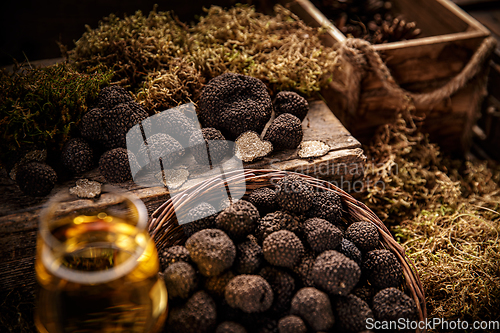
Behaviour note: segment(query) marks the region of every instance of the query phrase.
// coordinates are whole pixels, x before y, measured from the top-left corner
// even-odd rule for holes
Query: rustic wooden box
[[[398,85],[403,89],[416,93],[423,93],[431,91],[444,85],[463,70],[480,46],[490,34],[486,28],[448,0],[394,0],[393,3],[399,13],[403,14],[407,20],[416,22],[422,33],[419,39],[374,45],[373,48],[380,54]],[[391,121],[396,113],[402,106],[401,97],[390,94],[383,88],[381,80],[369,69],[364,75],[359,85],[353,84],[350,79],[356,70],[350,62],[342,62],[342,70],[340,76],[335,78],[336,82],[329,88],[322,91],[323,96],[335,114],[352,134],[362,142],[367,142],[373,135],[379,126]],[[470,146],[472,134],[471,129],[480,112],[480,104],[485,94],[487,61],[484,61],[478,74],[463,87],[449,97],[428,105],[416,105],[417,113],[426,117],[422,130],[429,132],[431,140],[440,144],[443,149],[457,152],[466,152]],[[342,45],[347,39],[309,0],[285,1],[284,4],[309,25],[325,27],[327,31],[324,40],[325,45]],[[360,90],[359,100],[352,97]]]

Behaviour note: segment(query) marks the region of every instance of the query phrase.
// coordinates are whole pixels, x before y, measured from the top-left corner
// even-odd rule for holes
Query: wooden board
[[[308,160],[303,160],[298,158],[295,150],[283,151],[256,163],[244,163],[245,168],[275,169],[300,172],[330,180],[345,188],[363,176],[365,157],[360,143],[350,134],[322,101],[312,101],[310,105],[310,110],[303,122],[304,140],[321,140],[330,145],[330,150],[328,154],[322,157]],[[37,225],[40,210],[49,198],[35,199],[26,197],[7,176],[5,172],[0,175],[0,290],[9,290],[23,286],[28,289],[33,288],[35,283],[34,272],[34,259],[36,243]],[[168,199],[170,195],[169,191],[164,187],[151,187],[139,186],[131,181],[119,185],[142,199],[146,205],[150,214],[160,205]],[[99,174],[98,170],[92,170],[83,176],[88,179],[104,182],[104,178]],[[74,186],[75,178],[62,184],[58,184],[52,193]],[[206,179],[206,177],[192,178],[181,190]]]

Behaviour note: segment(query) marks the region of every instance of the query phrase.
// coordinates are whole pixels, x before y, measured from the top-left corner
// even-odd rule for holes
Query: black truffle
[[[190,143],[190,138],[194,133],[199,132],[194,122],[182,112],[177,109],[168,109],[170,110],[163,111],[151,118],[153,134],[161,133],[169,135],[179,142],[186,149]]]
[[[313,251],[319,253],[323,252],[327,250],[332,250],[336,248],[341,242],[342,238],[342,231],[333,225],[329,222],[323,219],[317,218],[310,218],[304,222],[304,235],[305,239]]]
[[[372,305],[373,298],[378,290],[374,288],[374,287],[366,283],[359,285],[355,288],[353,289],[351,293],[356,296],[363,300],[365,302],[371,307]]]
[[[343,254],[349,258],[354,261],[361,267],[362,261],[362,254],[360,250],[350,241],[345,238],[343,238],[337,250],[339,252]]]
[[[107,181],[114,183],[118,183],[127,181],[132,179],[131,166],[135,165],[138,170],[137,161],[134,154],[130,151],[126,149],[122,148],[116,148],[108,151],[104,153],[101,157],[99,161],[99,169],[101,174],[105,177]]]
[[[197,277],[196,272],[193,267],[189,264],[183,261],[179,261],[171,264],[165,270],[163,276],[168,292],[168,297],[172,299],[177,298],[181,298],[185,299],[189,297],[192,292],[196,289],[198,281]]]
[[[57,174],[50,166],[44,163],[33,161],[20,165],[18,168],[16,176],[16,181],[21,191],[27,195],[35,197],[40,197],[48,195],[54,187],[57,180]]]
[[[216,330],[215,333],[247,333],[246,329],[241,325],[235,322],[227,321],[225,321],[218,325]]]
[[[352,260],[340,253],[334,250],[324,252],[317,257],[313,267],[312,275],[316,286],[332,295],[348,295],[350,292],[358,282],[361,274],[361,271],[358,265]]]
[[[417,309],[415,301],[410,297],[398,289],[391,287],[379,291],[375,296],[373,300],[373,312],[376,318],[381,321],[397,321],[401,318],[411,320],[417,319]]]
[[[197,163],[205,165],[215,165],[221,163],[228,154],[230,150],[229,144],[219,130],[212,128],[203,128],[202,130],[193,132],[189,140],[189,146]]]
[[[215,329],[217,315],[216,306],[212,298],[205,291],[197,291],[182,307],[173,307],[171,310],[167,321],[167,325],[169,332],[176,333],[206,333],[211,332]]]
[[[350,294],[344,297],[340,297],[336,302],[335,307],[341,327],[350,331],[356,332],[360,332],[366,330],[367,320],[370,319],[374,319],[372,311],[366,302],[356,296]]]
[[[206,278],[204,285],[204,289],[213,297],[217,300],[224,299],[226,285],[236,276],[230,269],[218,275]]]
[[[305,212],[307,210],[313,205],[314,192],[313,187],[299,176],[295,174],[288,174],[279,181],[276,186],[276,202],[285,210],[297,213]]]
[[[217,212],[213,206],[205,202],[202,202],[187,212],[185,219],[186,223],[182,224],[183,230],[186,236],[189,237],[195,233],[201,230],[214,228],[215,224],[215,220]]]
[[[261,243],[267,236],[276,231],[283,230],[288,230],[300,235],[302,231],[302,218],[292,213],[289,213],[285,211],[275,211],[277,212],[270,213],[263,217],[258,220],[258,223],[255,234]]]
[[[276,192],[272,189],[267,187],[264,187],[253,190],[250,194],[248,200],[251,203],[259,210],[260,216],[264,216],[269,213],[275,211],[278,207],[276,200]]]
[[[251,274],[255,272],[260,266],[262,262],[263,253],[261,248],[256,242],[251,240],[248,240],[244,242],[237,245],[237,255],[233,266],[236,271],[240,274]]]
[[[345,233],[345,237],[356,245],[356,247],[365,252],[373,250],[379,245],[379,235],[377,227],[373,223],[362,221],[351,224],[347,229]]]
[[[230,306],[234,308],[238,308],[247,313],[263,312],[267,310],[271,307],[273,300],[273,292],[268,282],[260,276],[256,275],[247,275],[243,274],[237,276],[230,281],[226,287],[225,292],[225,299]]]
[[[363,267],[370,283],[374,286],[380,289],[391,287],[396,287],[400,285],[402,278],[402,267],[396,256],[391,251],[384,249],[380,250],[374,250],[367,253],[365,257]]]
[[[232,265],[236,254],[236,249],[232,241],[223,231],[216,229],[205,229],[195,233],[186,241],[185,245],[190,254],[191,260],[197,264],[200,273],[208,277],[218,275]]]
[[[148,137],[147,142],[143,142],[140,147],[138,153],[138,158],[141,166],[149,165],[150,167],[159,169],[160,163],[160,159],[164,169],[171,167],[173,165],[184,155],[185,151],[179,142],[167,134],[159,133]]]
[[[61,160],[62,164],[72,172],[78,174],[88,171],[92,169],[94,165],[94,159],[93,151],[89,144],[83,139],[79,138],[73,138],[66,143],[62,150],[61,155]]]
[[[270,119],[272,111],[272,102],[266,87],[264,83],[258,79],[249,76],[233,73],[225,73],[210,80],[201,93],[199,100],[199,111],[198,115],[203,127],[213,127],[219,129],[224,133],[228,133],[230,139],[234,139],[244,132],[249,130],[261,133],[265,125]]]
[[[261,269],[259,275],[263,277],[269,284],[273,291],[274,296],[274,300],[272,306],[270,310],[277,314],[284,314],[290,309],[291,301],[295,291],[295,281],[293,277],[284,270],[273,267],[268,266]]]
[[[278,323],[279,333],[307,333],[307,328],[304,322],[300,317],[294,315],[290,315],[280,319]]]
[[[99,108],[110,109],[119,104],[132,102],[133,100],[130,94],[121,86],[114,85],[112,86],[108,86],[103,88],[99,93],[97,100],[97,107]]]
[[[313,253],[307,250],[301,259],[300,259],[299,263],[295,266],[293,268],[294,273],[298,276],[302,283],[306,287],[314,287],[313,271],[313,267],[315,260]]]
[[[245,200],[239,200],[221,212],[216,219],[216,226],[229,234],[233,238],[242,238],[253,232],[257,224],[257,220],[260,218],[257,208],[252,204]]]
[[[315,331],[328,331],[333,327],[335,320],[328,295],[315,288],[307,287],[299,290],[293,298],[292,301],[290,314],[298,316],[305,320],[310,327]]]
[[[260,159],[270,154],[273,150],[273,146],[270,141],[265,141],[260,138],[259,134],[253,131],[246,131],[239,136],[235,141],[234,150],[234,155],[242,161],[245,162],[252,162]]]
[[[167,268],[170,264],[181,261],[185,262],[189,262],[190,259],[188,250],[183,246],[179,245],[175,245],[166,249],[166,250],[159,254],[160,263],[163,269]]]
[[[263,139],[271,142],[275,151],[279,151],[287,149],[296,149],[302,141],[303,135],[302,125],[300,119],[293,115],[285,112],[276,118],[267,129]]]
[[[276,116],[278,116],[285,113],[289,113],[297,117],[302,121],[303,121],[307,114],[309,110],[309,106],[307,100],[298,94],[294,92],[290,91],[282,91],[277,94],[273,103],[274,108]]]
[[[336,193],[332,191],[327,191],[325,192],[315,192],[312,204],[310,208],[307,212],[307,216],[312,217],[316,217],[324,219],[330,222],[338,225],[341,221],[342,217],[342,204],[340,196]]]
[[[271,234],[264,239],[263,246],[263,250],[264,258],[271,264],[276,266],[292,268],[298,262],[304,251],[303,245],[299,238],[294,233],[287,230],[280,230]]]

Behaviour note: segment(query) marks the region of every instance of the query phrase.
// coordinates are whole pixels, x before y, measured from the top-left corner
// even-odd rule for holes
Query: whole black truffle
[[[369,318],[373,320],[374,318],[372,311],[366,302],[356,296],[350,294],[344,297],[340,297],[336,302],[335,307],[341,327],[347,330],[355,332],[360,332],[366,330],[367,321]]]
[[[371,307],[372,305],[373,298],[378,290],[374,288],[374,287],[366,283],[359,285],[355,288],[353,289],[351,293],[356,296],[363,300],[365,302]]]
[[[175,245],[168,248],[164,251],[159,254],[160,264],[163,269],[167,268],[171,264],[181,261],[185,262],[189,262],[190,259],[188,250],[183,246],[179,245]]]
[[[305,212],[307,210],[313,205],[314,192],[313,187],[299,176],[295,174],[288,174],[279,181],[276,186],[276,202],[285,210],[297,213]]]
[[[108,151],[104,153],[101,157],[99,161],[99,169],[101,174],[105,177],[107,181],[114,183],[118,183],[127,181],[132,179],[131,166],[135,165],[138,170],[137,161],[134,154],[126,149],[122,148],[116,148]]]
[[[281,269],[274,267],[267,266],[260,270],[259,275],[263,277],[270,285],[273,291],[274,296],[274,300],[271,309],[274,313],[279,314],[283,314],[287,312],[290,308],[291,301],[295,291],[295,281],[293,277],[285,271]]]
[[[299,278],[303,286],[308,287],[314,287],[313,271],[313,267],[315,260],[315,258],[312,252],[306,251],[302,258],[299,261],[297,265],[292,268],[294,272]]]
[[[337,250],[339,252],[343,254],[349,258],[354,261],[361,267],[362,261],[362,254],[360,250],[350,241],[345,238],[343,238]]]
[[[280,91],[276,96],[273,105],[275,112],[276,116],[278,116],[285,113],[289,113],[297,117],[302,121],[303,121],[307,114],[309,110],[309,106],[307,100],[298,94],[294,92],[290,91]]]
[[[231,270],[226,270],[226,271],[216,276],[212,276],[205,279],[204,288],[214,299],[219,300],[224,299],[226,285],[236,276]]]
[[[336,248],[341,242],[342,238],[342,231],[333,225],[329,222],[323,219],[317,218],[310,218],[304,222],[304,235],[305,239],[313,251],[319,253],[323,252],[327,250],[332,250]]]
[[[148,165],[152,168],[160,169],[160,159],[164,169],[168,168],[173,165],[184,155],[185,151],[179,142],[167,134],[159,133],[148,137],[147,142],[143,142],[140,147],[138,153],[139,165],[144,166]]]
[[[356,245],[356,247],[365,252],[373,250],[379,245],[379,235],[377,227],[373,223],[362,221],[351,224],[347,229],[345,233],[345,237]]]
[[[72,172],[78,174],[88,171],[92,169],[94,164],[93,156],[93,151],[89,144],[83,139],[79,138],[73,138],[66,143],[62,150],[61,155],[61,160],[62,164]]]
[[[197,163],[205,165],[215,165],[221,163],[228,154],[230,150],[229,145],[220,131],[214,128],[203,128],[202,130],[193,132],[189,140],[189,147],[191,147],[191,151]]]
[[[244,242],[237,245],[237,255],[233,266],[236,271],[240,274],[251,274],[255,272],[260,266],[262,262],[263,254],[262,249],[256,242],[251,240],[248,240]]]
[[[264,187],[253,190],[250,194],[248,200],[251,203],[259,210],[260,216],[264,216],[269,213],[275,211],[278,207],[276,200],[276,192],[272,189],[267,187]]]
[[[247,333],[246,329],[241,325],[235,322],[227,321],[225,321],[218,325],[216,330],[215,333]]]
[[[292,213],[289,213],[285,211],[276,211],[268,214],[258,220],[258,224],[255,233],[256,237],[257,237],[261,243],[267,236],[276,231],[283,230],[288,230],[300,235],[302,231],[302,218]]]
[[[213,127],[220,130],[224,133],[228,133],[230,139],[234,139],[244,132],[250,130],[261,133],[265,125],[270,119],[272,111],[272,102],[266,87],[264,83],[258,79],[249,76],[233,73],[225,73],[210,80],[201,93],[199,100],[199,111],[198,115],[203,127]]]
[[[198,281],[197,277],[196,272],[193,267],[189,264],[183,261],[179,261],[171,264],[165,270],[163,276],[168,292],[168,297],[171,299],[177,298],[181,298],[185,299],[189,297],[192,292],[196,289]]]
[[[216,219],[216,226],[229,234],[233,238],[242,238],[253,232],[257,224],[257,220],[260,218],[257,208],[252,204],[245,200],[239,200],[221,212]]]
[[[361,271],[358,265],[352,260],[340,253],[334,250],[324,252],[317,257],[313,267],[312,273],[315,284],[317,287],[333,295],[348,295],[350,292],[358,282],[361,274]]]
[[[187,223],[182,224],[183,229],[186,237],[189,237],[198,231],[205,229],[209,229],[214,228],[215,224],[215,220],[217,212],[213,206],[205,202],[202,202],[190,210],[189,210],[184,219]]]
[[[310,327],[315,331],[328,331],[333,327],[335,320],[328,295],[315,288],[307,287],[299,290],[293,298],[292,301],[290,314],[298,316],[305,320]]]
[[[400,285],[402,278],[402,267],[396,256],[391,251],[384,249],[380,250],[375,250],[368,252],[365,256],[363,267],[370,283],[374,286],[380,289],[391,287],[396,287]]]
[[[48,195],[54,187],[57,180],[56,172],[48,165],[44,163],[33,161],[20,165],[18,168],[16,176],[16,181],[19,187],[24,194],[35,197],[40,197]]]
[[[271,142],[275,151],[279,151],[287,149],[294,149],[298,147],[302,141],[303,135],[302,125],[300,119],[289,113],[284,113],[274,119],[274,120],[268,128],[263,139]]]
[[[317,217],[328,221],[335,224],[340,224],[342,217],[342,204],[340,196],[336,193],[332,191],[328,191],[324,192],[315,192],[312,204],[310,208],[307,212],[307,216],[312,217]]]
[[[273,233],[266,237],[264,240],[262,249],[263,249],[264,258],[271,264],[276,266],[292,268],[298,262],[304,251],[303,245],[301,241],[294,233],[287,230],[281,230]]]
[[[211,332],[215,329],[217,314],[216,305],[212,298],[204,291],[197,291],[182,307],[173,307],[170,311],[167,322],[167,325],[169,332],[176,333],[206,333]]]
[[[373,312],[376,318],[381,321],[396,321],[401,318],[411,320],[417,320],[417,309],[415,301],[410,297],[398,289],[391,287],[379,291],[375,296],[373,300]]]
[[[182,112],[177,109],[168,109],[170,110],[162,111],[151,118],[152,125],[151,127],[154,134],[161,133],[166,134],[172,137],[181,144],[185,149],[189,146],[190,138],[194,133],[199,131],[194,122]]]
[[[216,229],[205,229],[195,233],[186,241],[185,245],[190,254],[191,260],[196,263],[201,274],[208,277],[218,275],[228,268],[232,265],[236,255],[236,249],[232,241],[223,231]]]
[[[279,333],[307,333],[307,328],[304,322],[300,317],[294,315],[290,315],[284,317],[280,319],[278,323]]]
[[[110,109],[119,104],[132,102],[133,100],[130,94],[121,86],[114,85],[112,86],[108,86],[103,88],[99,93],[97,100],[97,107],[106,109]]]
[[[256,275],[248,275],[245,274],[237,276],[230,281],[226,287],[225,292],[225,299],[230,306],[234,308],[238,308],[247,313],[263,312],[267,310],[271,307],[273,300],[273,292],[268,282],[260,276]]]

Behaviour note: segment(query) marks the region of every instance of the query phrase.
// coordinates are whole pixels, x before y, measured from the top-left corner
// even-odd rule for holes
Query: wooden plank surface
[[[311,159],[299,159],[296,150],[290,150],[276,153],[260,161],[253,163],[244,163],[244,168],[269,168],[281,170],[300,172],[330,180],[345,188],[363,176],[365,157],[359,141],[354,138],[350,134],[322,101],[312,101],[310,105],[310,110],[303,122],[304,140],[321,140],[330,146],[330,152],[323,157]],[[22,286],[29,289],[34,287],[34,259],[38,218],[40,210],[48,198],[35,199],[27,197],[20,191],[12,180],[8,179],[5,171],[0,176],[0,290],[9,290]],[[160,205],[168,199],[170,195],[169,191],[164,187],[154,187],[138,186],[133,181],[118,184],[143,200],[150,214]],[[101,182],[105,182],[104,178],[99,174],[98,170],[92,170],[81,177]],[[75,178],[62,184],[58,184],[52,193],[74,186]],[[181,189],[188,187],[207,178],[205,177],[191,179]]]

